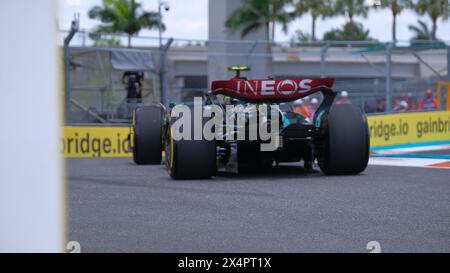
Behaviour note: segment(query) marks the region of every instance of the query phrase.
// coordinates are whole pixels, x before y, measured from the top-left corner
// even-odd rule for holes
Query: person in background
[[[307,96],[303,98],[302,97],[303,103],[303,104],[308,110],[309,111],[311,109],[310,104],[310,98],[311,97]]]
[[[417,110],[417,101],[413,94],[414,93],[408,92],[407,94],[406,101],[408,104],[408,109],[409,111],[413,111]]]
[[[419,108],[420,110],[431,111],[436,110],[438,109],[437,105],[437,101],[433,98],[433,93],[431,89],[427,89],[425,92],[425,96],[419,103]]]
[[[393,110],[397,109],[400,105],[400,103],[402,100],[398,98],[396,100],[395,98],[392,102],[393,104]]]
[[[304,99],[299,99],[295,101],[294,102],[294,112],[295,112],[308,118],[310,118],[310,112],[308,108],[305,104],[303,100]]]
[[[130,71],[125,71],[122,76],[122,80],[121,78],[122,83],[127,91],[127,95],[126,99],[128,103],[138,103],[142,102],[142,92],[144,81],[144,73],[142,72]]]
[[[386,108],[386,98],[382,97],[380,98],[378,98],[376,102],[376,112],[385,112]]]
[[[399,108],[402,101],[404,101],[408,103],[408,111],[412,111],[417,110],[417,102],[412,93],[410,92],[401,92],[400,95],[400,97],[394,101],[394,109]]]
[[[400,102],[402,101],[406,101],[407,95],[407,93],[403,91],[401,91],[399,96],[394,99],[392,103],[393,103],[393,111],[396,111],[400,106]]]
[[[396,112],[407,112],[408,110],[408,103],[404,100],[402,100],[398,105],[394,107],[393,111]]]
[[[315,113],[318,108],[319,104],[319,100],[315,97],[311,99],[310,110],[310,116],[311,120],[313,118]]]
[[[336,102],[336,104],[351,104],[351,102],[348,97],[348,92],[344,90],[340,93],[340,97]]]

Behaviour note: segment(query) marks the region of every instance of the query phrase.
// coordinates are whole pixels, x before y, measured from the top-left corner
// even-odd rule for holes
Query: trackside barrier
[[[371,147],[375,147],[402,144],[450,140],[450,111],[443,112],[424,112],[368,116],[368,122],[371,139]],[[84,126],[65,126],[63,129],[63,135],[61,147],[63,153],[65,157],[131,157],[130,144],[127,136],[130,130],[128,126]]]
[[[98,157],[129,157],[132,155],[130,149],[130,143],[127,137],[131,127],[125,126],[84,126],[63,126],[63,137],[61,143],[61,149],[65,157],[75,158]]]
[[[401,144],[440,141],[446,141],[450,140],[450,111],[443,111],[439,112],[422,112],[398,114],[380,115],[368,117],[368,122],[371,140],[371,147],[387,146]]]

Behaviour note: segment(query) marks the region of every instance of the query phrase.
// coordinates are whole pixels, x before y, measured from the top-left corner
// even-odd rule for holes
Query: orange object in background
[[[433,98],[433,92],[431,89],[427,89],[425,92],[425,96],[420,100],[419,105],[419,109],[429,111],[438,110],[439,108],[437,100]]]
[[[450,168],[450,161],[447,161],[445,162],[432,164],[428,166],[435,167],[441,167]]]
[[[304,116],[310,118],[311,114],[309,110],[306,106],[302,105],[298,105],[294,107],[294,112],[295,112]]]
[[[449,94],[450,88],[450,82],[438,82],[437,95],[437,101],[436,99],[438,109],[443,110],[450,111],[450,98]],[[445,91],[441,90],[444,89],[441,87],[445,87]],[[443,101],[440,100],[443,98]]]

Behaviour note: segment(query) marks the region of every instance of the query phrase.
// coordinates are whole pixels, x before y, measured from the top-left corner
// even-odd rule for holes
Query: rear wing
[[[211,90],[212,94],[220,94],[246,101],[253,102],[282,102],[293,101],[307,96],[320,91],[325,92],[332,92],[331,89],[334,82],[334,78],[295,78],[273,79],[265,79],[249,80],[240,77],[227,80],[212,81]]]
[[[322,121],[328,114],[333,103],[336,93],[331,89],[334,82],[334,78],[295,78],[252,80],[240,77],[236,77],[229,80],[225,80],[213,81],[211,85],[211,94],[220,94],[246,101],[260,103],[258,102],[275,103],[293,101],[310,95],[319,92],[323,93],[323,100],[314,115],[313,123],[316,127],[320,127]]]

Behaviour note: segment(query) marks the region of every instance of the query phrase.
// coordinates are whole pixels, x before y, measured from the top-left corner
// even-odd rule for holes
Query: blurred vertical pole
[[[0,44],[0,91],[0,121],[3,129],[0,135],[0,252],[60,252],[64,250],[66,209],[65,200],[65,186],[61,171],[60,134],[61,130],[61,114],[63,95],[60,81],[64,72],[57,44],[57,31],[56,1],[52,0],[31,1],[27,0],[16,0],[14,1],[0,1],[0,9],[3,13],[0,17],[0,36],[8,38]]]
[[[251,66],[251,62],[250,60],[251,56],[253,53],[255,49],[258,44],[258,42],[256,39],[254,42],[250,44],[250,47],[248,51],[247,50],[246,59],[246,66]],[[251,71],[248,71],[247,77],[250,78],[251,78]]]
[[[326,76],[326,62],[327,52],[329,48],[330,44],[328,42],[323,46],[322,47],[320,51],[321,60],[320,61],[320,76],[321,78],[325,78]]]
[[[158,22],[159,44],[159,67],[160,65],[159,72],[160,96],[160,102],[165,106],[168,102],[168,97],[166,85],[166,62],[167,52],[170,46],[174,39],[169,39],[163,46],[162,31],[162,7],[167,11],[169,10],[169,6],[167,2],[163,2],[160,0],[158,0]]]
[[[71,121],[71,99],[70,76],[70,54],[69,49],[70,51],[69,45],[72,39],[78,30],[79,26],[79,15],[75,15],[73,20],[71,24],[71,28],[68,35],[65,37],[64,42],[64,52],[65,74],[65,86],[66,106],[65,104],[66,112],[66,123],[70,123]]]
[[[272,75],[272,56],[267,54],[269,49],[266,35],[268,30],[266,25],[256,29],[244,37],[241,36],[241,28],[233,32],[226,28],[224,23],[235,10],[243,8],[243,0],[208,0],[208,47],[208,83],[214,80],[230,78],[230,74],[227,70],[227,67],[241,65],[245,65],[246,60],[245,55],[248,51],[249,45],[257,41],[249,59],[251,66],[251,72],[244,74],[247,76],[251,75],[252,78],[265,78]]]
[[[65,122],[66,124],[70,124],[70,116],[71,112],[70,107],[70,101],[71,97],[70,90],[70,59],[69,61],[70,55],[69,50],[69,46],[64,40],[64,46],[63,50],[64,58],[64,86],[65,106]]]
[[[447,79],[450,83],[450,46],[447,46]],[[447,93],[449,92],[448,90]]]
[[[164,82],[164,74],[165,64],[164,55],[162,47],[162,12],[161,10],[162,4],[161,0],[158,0],[158,30],[159,50],[159,75],[160,95],[160,102],[164,105],[166,105],[165,97]]]
[[[162,45],[160,48],[160,77],[161,98],[161,102],[164,106],[168,106],[169,98],[166,86],[166,66],[167,52],[173,42],[173,38],[169,38],[166,44]]]
[[[386,71],[385,80],[386,84],[385,88],[386,88],[385,92],[386,100],[386,107],[385,111],[386,113],[391,111],[392,107],[392,61],[391,57],[392,51],[392,43],[388,43],[386,46]]]
[[[87,30],[83,29],[82,36],[82,47],[86,47],[86,31]]]
[[[70,79],[70,59],[69,61],[70,56],[69,49],[68,45],[64,44],[63,52],[64,56],[64,68],[65,74],[64,72],[65,77],[64,78],[64,83],[65,89],[64,87],[65,93],[65,122],[66,124],[70,124],[71,120],[71,100]]]

